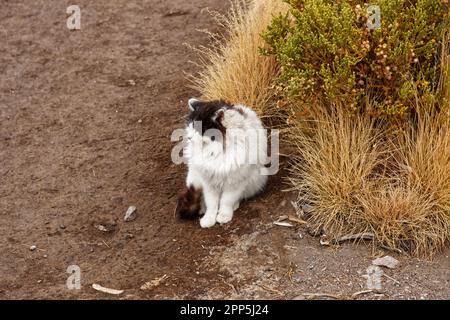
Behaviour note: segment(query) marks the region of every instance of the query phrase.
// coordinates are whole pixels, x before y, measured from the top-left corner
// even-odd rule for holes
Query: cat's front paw
[[[216,221],[217,220],[213,217],[204,215],[200,220],[200,226],[203,228],[209,228],[215,225]]]
[[[223,224],[227,223],[231,221],[233,217],[233,211],[231,210],[226,210],[228,211],[222,210],[220,210],[218,214],[216,219],[218,223]]]

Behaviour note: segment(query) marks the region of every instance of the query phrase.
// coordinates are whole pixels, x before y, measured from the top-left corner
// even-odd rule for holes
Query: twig
[[[374,291],[372,290],[362,290],[364,291],[359,291],[354,293],[350,296],[342,294],[319,293],[303,293],[302,295],[306,297],[308,299],[312,299],[316,297],[326,297],[335,299],[344,300],[355,299],[360,295],[371,293]]]
[[[348,235],[344,236],[334,241],[338,243],[350,240],[363,239],[369,240],[373,240],[375,236],[373,233],[356,233],[358,234]]]
[[[288,219],[293,222],[295,222],[301,224],[307,224],[307,221],[303,220],[299,218],[297,218],[293,216],[289,216]]]
[[[103,243],[109,248],[111,247],[104,241],[106,240],[102,240]]]
[[[401,283],[397,280],[389,276],[384,273],[382,275],[398,284],[399,284]]]
[[[390,251],[393,251],[401,254],[403,253],[402,250],[396,248],[392,248],[382,244],[380,244],[380,247]]]
[[[327,297],[335,299],[342,299],[345,297],[339,294],[320,293],[305,293],[302,295],[306,296],[307,299],[312,299],[316,297]]]
[[[324,246],[337,245],[338,245],[342,242],[350,240],[362,239],[373,240],[375,236],[374,235],[373,233],[357,233],[359,234],[347,235],[342,237],[338,239],[327,240],[323,238],[320,239],[320,244]]]
[[[261,284],[257,284],[258,286],[267,291],[281,295],[283,295],[285,294],[280,291],[272,288],[270,288],[265,286]]]
[[[92,284],[92,288],[96,290],[101,292],[110,294],[115,295],[119,295],[123,293],[125,291],[123,290],[118,290],[104,287],[98,284],[94,284],[96,283]]]
[[[362,290],[364,291],[359,291],[352,294],[351,296],[353,299],[360,295],[364,294],[371,293],[374,291],[372,290]]]

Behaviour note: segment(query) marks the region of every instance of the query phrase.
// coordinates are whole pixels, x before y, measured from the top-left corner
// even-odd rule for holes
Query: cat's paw
[[[216,221],[217,220],[213,217],[208,216],[204,215],[200,220],[200,226],[203,228],[209,228],[215,225]]]
[[[218,215],[217,216],[216,221],[221,224],[223,224],[227,223],[231,221],[233,217],[233,212],[227,211],[219,211]]]

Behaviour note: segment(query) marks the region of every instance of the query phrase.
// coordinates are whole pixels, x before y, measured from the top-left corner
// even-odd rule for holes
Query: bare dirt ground
[[[172,217],[177,193],[184,184],[185,167],[172,164],[170,134],[176,128],[182,127],[188,98],[197,94],[188,87],[184,72],[195,73],[196,67],[188,61],[198,59],[184,44],[205,45],[209,38],[196,29],[218,30],[204,8],[225,11],[229,3],[221,0],[76,1],[81,8],[81,31],[71,32],[66,27],[66,9],[70,2],[54,0],[21,1],[0,0],[0,299],[107,299],[112,297],[91,289],[92,283],[123,290],[122,299],[202,298],[259,298],[282,299],[303,298],[302,293],[327,293],[349,295],[366,287],[364,275],[373,258],[382,253],[368,245],[345,245],[338,247],[323,247],[303,229],[275,226],[271,223],[281,215],[294,213],[291,203],[293,194],[283,192],[282,173],[271,179],[266,192],[259,197],[242,205],[231,225],[204,230],[196,223],[179,221]],[[369,293],[358,298],[450,299],[450,251],[446,250],[432,261],[422,261],[402,255],[394,255],[401,263],[397,269],[387,270],[382,278],[382,295]],[[66,285],[68,265],[78,265],[81,270],[82,289],[69,291]],[[131,222],[123,222],[124,213],[130,204],[138,207],[138,218]],[[139,289],[144,283],[164,275],[169,277],[157,287],[146,291]],[[104,225],[108,231],[99,231],[98,224]]]

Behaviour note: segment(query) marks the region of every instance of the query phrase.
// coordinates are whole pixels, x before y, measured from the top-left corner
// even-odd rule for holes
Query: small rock
[[[29,250],[30,248],[30,251],[35,251],[37,249],[36,245],[31,245],[33,246],[30,246]]]
[[[134,235],[130,233],[126,233],[128,234],[125,234],[125,239],[128,240],[134,238]]]
[[[62,224],[58,227],[61,229],[66,229],[66,226]]]
[[[108,229],[103,225],[100,224],[96,226],[97,229],[104,232],[108,232]]]
[[[39,285],[42,281],[43,280],[38,280],[37,282]]]
[[[140,119],[139,118],[138,123],[142,123],[142,119]]]
[[[374,259],[372,262],[373,265],[385,267],[392,269],[396,268],[398,266],[399,262],[399,261],[394,258],[390,256],[385,256],[385,257]]]
[[[42,256],[45,258],[47,258],[49,256],[45,254],[45,255]]]
[[[126,212],[125,215],[124,220],[125,222],[129,222],[135,220],[137,216],[137,210],[135,206],[130,206]]]
[[[132,86],[135,86],[136,84],[136,82],[132,79],[128,80],[127,79],[127,83]]]

